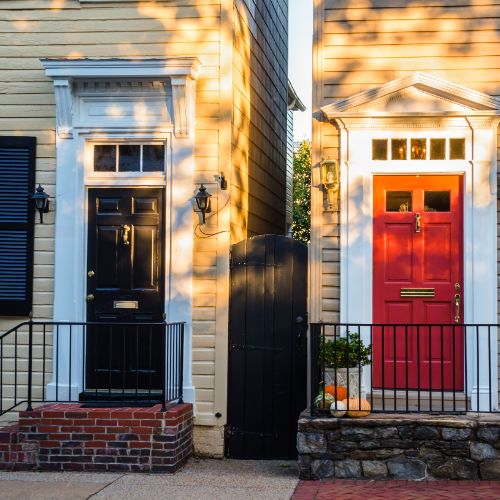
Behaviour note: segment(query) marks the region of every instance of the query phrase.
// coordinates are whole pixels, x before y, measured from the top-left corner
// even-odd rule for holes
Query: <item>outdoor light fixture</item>
[[[327,200],[329,209],[333,209],[334,205],[334,197],[335,193],[339,190],[340,185],[340,181],[339,162],[336,160],[332,160],[323,160],[321,164],[321,182],[327,192]]]
[[[205,215],[211,212],[211,206],[210,199],[212,195],[206,191],[206,187],[202,184],[201,184],[198,192],[195,197],[196,202],[198,209],[202,214],[203,225],[205,222]]]
[[[36,210],[38,210],[40,217],[40,223],[44,224],[43,223],[43,214],[48,213],[49,209],[49,195],[45,192],[43,188],[40,183],[36,190],[37,191],[33,194],[31,196],[34,201]]]

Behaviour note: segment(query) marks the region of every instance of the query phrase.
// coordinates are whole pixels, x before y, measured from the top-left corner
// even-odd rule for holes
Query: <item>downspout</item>
[[[336,120],[341,127],[339,146],[340,153],[339,157],[340,177],[340,215],[339,219],[340,227],[339,237],[340,249],[340,281],[341,285],[340,302],[340,322],[347,322],[349,317],[347,299],[348,295],[349,277],[346,250],[349,239],[349,227],[347,223],[349,214],[348,209],[348,184],[349,148],[350,137],[349,136],[349,130],[342,118],[337,117]],[[345,155],[343,154],[344,148],[342,141],[342,130],[345,131],[346,144],[345,145]],[[345,171],[346,175],[343,179],[342,172],[342,165],[345,156]],[[345,215],[344,219],[346,223],[342,225],[342,210],[345,209]],[[345,246],[342,245],[342,235],[345,239]],[[346,190],[341,189],[343,184]]]

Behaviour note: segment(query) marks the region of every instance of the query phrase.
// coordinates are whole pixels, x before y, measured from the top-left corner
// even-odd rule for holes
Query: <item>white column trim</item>
[[[72,81],[68,79],[56,79],[54,82],[54,86],[56,105],[56,131],[58,136],[64,139],[73,137],[73,114],[72,91],[71,89]]]

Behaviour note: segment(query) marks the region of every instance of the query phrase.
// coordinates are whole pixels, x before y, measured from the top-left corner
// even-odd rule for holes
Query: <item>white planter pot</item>
[[[360,398],[361,394],[360,387],[361,387],[362,369],[361,371],[357,368],[337,368],[336,370],[332,368],[325,368],[325,384],[330,385],[343,386],[348,388],[348,392],[349,398]]]

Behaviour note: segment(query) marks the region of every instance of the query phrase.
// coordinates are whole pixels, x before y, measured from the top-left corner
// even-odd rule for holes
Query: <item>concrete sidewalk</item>
[[[108,499],[131,500],[167,499],[198,500],[226,499],[259,500],[290,500],[298,481],[296,462],[278,461],[252,461],[192,459],[182,470],[175,474],[135,474],[48,472],[0,472],[0,499],[5,500],[81,500],[89,498],[100,500]]]

